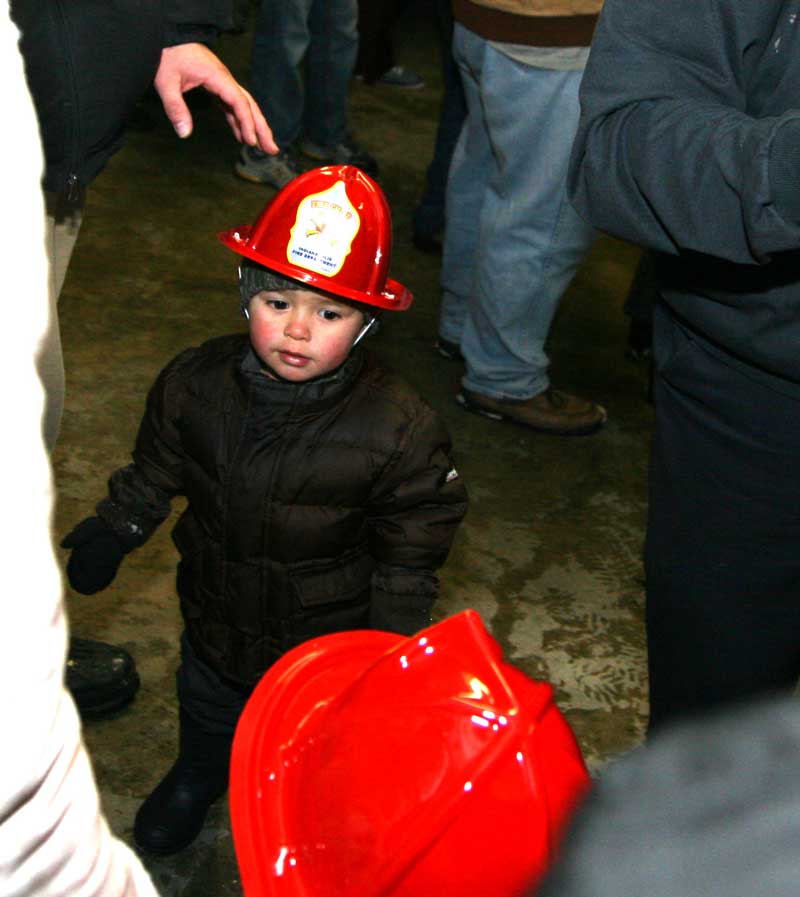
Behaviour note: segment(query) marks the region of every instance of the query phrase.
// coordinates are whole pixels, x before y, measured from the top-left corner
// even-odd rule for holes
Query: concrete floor
[[[410,213],[419,195],[433,143],[441,89],[433,24],[421,3],[412,8],[398,35],[399,58],[425,75],[425,89],[405,92],[353,84],[351,119],[357,138],[381,160],[383,182],[395,214],[394,276],[411,286],[417,299],[410,313],[389,318],[371,346],[409,378],[442,414],[451,429],[460,468],[471,492],[471,509],[442,575],[438,618],[468,607],[476,608],[511,660],[530,675],[550,680],[593,770],[640,740],[646,708],[641,554],[646,503],[646,466],[653,411],[645,400],[646,371],[624,357],[626,321],[621,308],[637,256],[635,248],[601,237],[565,297],[551,336],[552,377],[557,386],[596,398],[607,406],[610,422],[601,434],[581,439],[546,437],[464,413],[454,403],[461,367],[433,352],[439,301],[438,259],[417,252],[410,244]],[[196,135],[179,143],[154,104],[146,106],[155,127],[137,132],[91,188],[84,225],[60,301],[68,386],[62,435],[54,460],[59,495],[54,522],[58,538],[92,510],[112,469],[127,462],[148,387],[159,370],[179,349],[240,327],[234,257],[214,239],[216,231],[252,220],[272,192],[231,176],[237,149],[219,112],[200,96],[195,100]],[[175,554],[169,535],[173,517],[141,551],[130,555],[113,586],[95,597],[67,596],[71,622],[76,634],[126,645],[138,661],[143,685],[135,702],[114,719],[86,724],[85,731],[110,824],[129,841],[134,811],[173,761],[177,713],[173,690],[180,620],[173,589]],[[164,897],[240,894],[225,801],[221,801],[196,844],[176,857],[146,861]],[[250,34],[224,36],[219,52],[238,76],[246,81]]]

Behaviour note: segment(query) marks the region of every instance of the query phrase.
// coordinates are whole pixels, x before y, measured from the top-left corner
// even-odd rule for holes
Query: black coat
[[[10,0],[11,16],[21,32],[20,48],[25,62],[27,80],[37,110],[46,162],[44,188],[58,193],[88,185],[122,144],[126,119],[154,79],[163,47],[213,37],[219,29],[231,26],[230,0]]]
[[[169,511],[169,498],[182,493],[189,501],[172,534],[180,555],[177,586],[189,638],[197,654],[227,680],[250,688],[283,652],[310,637],[344,629],[377,628],[411,633],[428,624],[439,584],[433,572],[444,563],[458,525],[467,510],[467,495],[453,464],[449,435],[433,410],[402,381],[358,350],[335,375],[298,385],[269,379],[260,371],[245,335],[218,338],[181,354],[165,368],[152,388],[134,452],[134,464],[111,475],[109,496],[97,510],[120,534],[140,533],[143,542]]]

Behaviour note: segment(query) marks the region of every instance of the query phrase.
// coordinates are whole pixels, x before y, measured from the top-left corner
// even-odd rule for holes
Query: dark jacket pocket
[[[364,549],[357,549],[342,556],[332,559],[307,561],[289,566],[289,575],[293,593],[300,606],[304,609],[312,609],[327,605],[344,604],[359,600],[368,600],[372,573],[375,565],[371,556]]]

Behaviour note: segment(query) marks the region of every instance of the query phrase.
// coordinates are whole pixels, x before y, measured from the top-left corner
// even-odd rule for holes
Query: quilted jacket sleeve
[[[185,372],[196,352],[191,348],[175,358],[160,374],[149,393],[145,413],[139,430],[133,455],[133,463],[114,472],[109,479],[109,494],[97,505],[97,513],[129,544],[136,546],[143,544],[170,513],[172,498],[183,491],[182,478],[184,456],[180,435],[180,421],[182,405],[185,399]]]
[[[369,517],[370,527],[370,551],[377,563],[372,582],[371,624],[374,628],[411,634],[430,624],[430,612],[438,593],[438,580],[434,573],[446,560],[457,529],[466,512],[468,503],[467,492],[453,461],[450,438],[440,419],[427,407],[407,431],[395,457],[382,478],[373,496]]]

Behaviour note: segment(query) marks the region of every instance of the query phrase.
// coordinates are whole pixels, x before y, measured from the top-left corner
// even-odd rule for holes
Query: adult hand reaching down
[[[161,98],[165,113],[179,137],[184,138],[192,134],[193,124],[192,117],[183,95],[187,92],[200,86],[218,98],[223,107],[225,116],[237,140],[250,146],[257,146],[264,152],[277,154],[278,148],[274,141],[270,127],[250,93],[239,84],[225,65],[210,49],[199,43],[188,43],[164,48],[153,85]]]

